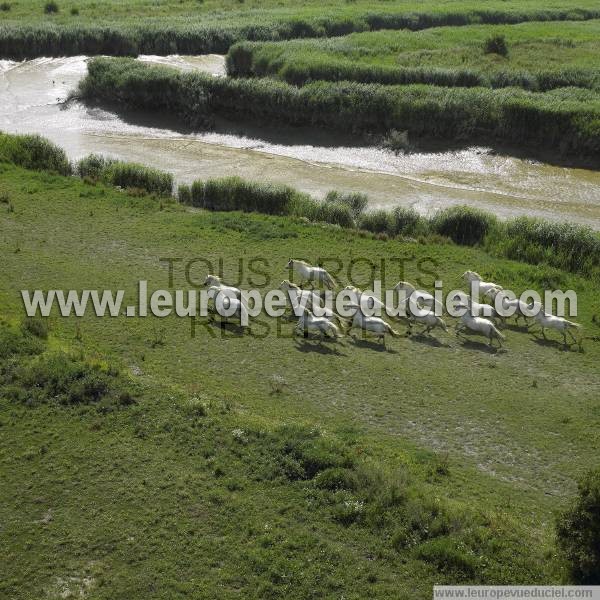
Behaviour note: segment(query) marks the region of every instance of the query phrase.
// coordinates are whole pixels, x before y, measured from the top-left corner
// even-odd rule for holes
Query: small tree
[[[47,2],[44,7],[44,12],[47,14],[53,14],[58,12],[59,10],[58,4],[54,1],[52,0],[48,2]]]
[[[573,582],[579,584],[600,584],[600,467],[588,473],[578,485],[578,495],[573,506],[563,513],[558,519],[557,528],[558,544],[569,564],[570,572]]]
[[[487,39],[484,45],[484,53],[489,54],[497,54],[506,57],[508,54],[508,47],[504,35],[496,35]]]

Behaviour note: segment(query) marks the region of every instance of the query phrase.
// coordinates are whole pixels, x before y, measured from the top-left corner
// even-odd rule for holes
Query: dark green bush
[[[54,14],[59,12],[59,7],[57,3],[55,1],[51,0],[44,5],[44,12],[47,14]]]
[[[10,11],[11,7],[11,4],[7,2],[3,2],[1,3],[0,4],[0,11],[5,12],[6,12]]]
[[[487,234],[497,226],[497,219],[491,214],[480,210],[465,206],[456,206],[438,212],[431,220],[431,227],[433,231],[441,235],[448,237],[458,244],[471,246],[482,243]]]
[[[93,180],[99,180],[101,177],[103,172],[108,166],[114,162],[114,160],[105,157],[101,155],[91,154],[76,162],[75,171],[78,176],[82,178],[89,178]]]
[[[30,362],[14,363],[4,374],[4,391],[12,400],[32,405],[54,402],[65,405],[88,404],[130,404],[135,400],[131,387],[117,371],[95,364],[91,364],[62,352],[41,355]]]
[[[427,221],[419,214],[417,210],[412,207],[406,207],[398,206],[392,210],[393,232],[396,235],[402,235],[406,236],[425,233],[427,232]]]
[[[27,317],[21,322],[21,327],[24,333],[28,333],[32,335],[41,339],[47,339],[49,330],[48,320],[41,317]]]
[[[28,329],[24,327],[20,329],[11,326],[4,321],[0,320],[0,360],[19,355],[32,355],[41,353],[44,349],[44,345],[40,338],[32,335]]]
[[[189,185],[180,185],[178,188],[178,192],[177,194],[178,200],[181,204],[190,205],[192,204],[192,191]]]
[[[560,516],[557,523],[558,544],[568,563],[572,580],[575,584],[588,585],[600,585],[600,467],[588,473],[580,482],[578,488],[578,495],[573,505]]]
[[[107,183],[124,188],[135,188],[147,191],[146,192],[164,196],[171,196],[173,189],[173,176],[168,173],[155,169],[134,163],[130,163],[114,161],[107,164],[101,173],[101,179]]]
[[[470,553],[455,540],[451,538],[441,537],[422,544],[418,549],[416,554],[418,558],[433,565],[440,571],[447,573],[460,580],[465,580],[470,579],[476,574],[479,564],[477,557]]]
[[[487,39],[484,44],[484,53],[489,54],[497,54],[506,57],[508,54],[508,49],[505,37],[502,35],[495,35]]]
[[[368,199],[367,195],[360,193],[343,193],[333,190],[328,192],[324,200],[329,203],[336,203],[344,205],[350,208],[353,218],[358,219],[368,205]]]
[[[358,479],[355,473],[351,469],[335,468],[331,468],[320,472],[314,479],[315,485],[319,488],[330,490],[339,490],[343,489],[348,490],[355,490],[358,486]]]
[[[381,233],[394,234],[394,222],[393,215],[389,212],[382,209],[367,212],[362,215],[358,223],[358,228],[375,233]]]
[[[71,175],[72,169],[64,151],[43,137],[36,135],[13,135],[0,133],[0,162],[9,162],[29,169],[53,171],[63,175]]]

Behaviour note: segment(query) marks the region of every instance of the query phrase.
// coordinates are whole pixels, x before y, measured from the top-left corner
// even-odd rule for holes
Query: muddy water
[[[459,152],[424,153],[402,156],[320,133],[280,129],[254,128],[222,122],[211,132],[187,132],[163,115],[125,114],[77,103],[63,104],[66,97],[86,72],[85,56],[59,59],[41,59],[20,63],[0,60],[0,130],[17,133],[40,133],[63,147],[72,159],[94,152],[152,165],[173,172],[178,182],[188,182],[196,178],[216,177],[235,174],[250,179],[285,183],[321,197],[330,189],[367,192],[373,206],[411,205],[424,212],[459,203],[485,208],[501,216],[526,214],[582,222],[600,229],[600,172],[563,168],[492,154],[487,148],[473,148]],[[215,55],[198,57],[139,57],[143,61],[169,65],[186,70],[199,69],[217,76],[225,75],[223,58]]]

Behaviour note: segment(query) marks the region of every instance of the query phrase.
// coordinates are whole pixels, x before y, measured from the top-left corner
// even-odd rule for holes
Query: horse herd
[[[290,259],[285,269],[293,269],[302,285],[297,285],[288,280],[281,282],[280,289],[287,294],[296,314],[300,313],[295,332],[305,334],[316,333],[321,341],[325,338],[338,339],[356,329],[374,337],[384,345],[386,336],[398,337],[402,335],[383,319],[377,316],[366,315],[362,307],[389,312],[383,302],[372,293],[364,292],[353,286],[345,286],[345,296],[349,301],[344,304],[354,315],[345,319],[323,304],[321,295],[315,291],[315,284],[332,290],[337,286],[334,278],[322,267],[310,265],[304,261]],[[528,332],[531,325],[530,319],[540,326],[542,336],[546,339],[546,329],[552,329],[562,334],[564,345],[568,345],[567,334],[574,343],[581,344],[572,331],[581,328],[579,324],[545,312],[541,304],[529,303],[510,297],[499,284],[484,281],[480,275],[473,271],[467,271],[462,276],[469,285],[475,283],[480,293],[494,302],[494,306],[476,302],[467,293],[461,293],[459,301],[455,305],[462,313],[455,327],[455,334],[462,338],[467,334],[484,336],[492,348],[496,342],[500,348],[505,337],[499,329],[508,317],[504,316],[509,311],[518,323],[522,319]],[[448,332],[448,326],[440,316],[445,308],[433,295],[423,290],[418,290],[408,282],[401,281],[394,286],[394,290],[400,293],[407,303],[412,297],[420,310],[405,312],[406,316],[392,317],[407,324],[407,335],[411,335],[413,325],[423,325],[420,335],[428,335],[436,328]],[[242,293],[240,289],[226,285],[217,275],[208,275],[204,283],[212,301],[221,293],[223,304],[230,314],[240,317],[242,310]],[[311,289],[300,287],[309,282]],[[500,305],[504,311],[495,310]]]

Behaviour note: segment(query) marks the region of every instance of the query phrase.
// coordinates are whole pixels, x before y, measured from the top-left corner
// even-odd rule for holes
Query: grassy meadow
[[[471,25],[463,27],[437,27],[415,32],[406,30],[366,32],[324,39],[242,43],[231,48],[228,55],[228,67],[230,75],[251,76],[273,76],[294,84],[302,84],[316,80],[352,80],[367,83],[424,83],[443,85],[489,85],[495,87],[517,86],[535,90],[542,90],[570,86],[598,89],[600,82],[598,55],[600,48],[600,20],[581,22],[532,22],[513,25]],[[508,53],[485,52],[485,41],[500,35],[505,39]]]
[[[297,218],[190,209],[164,198],[120,192],[103,184],[4,165],[0,167],[3,274],[0,290],[2,348],[0,410],[2,473],[0,534],[8,559],[1,564],[0,588],[6,597],[75,594],[94,598],[169,597],[257,597],[430,597],[434,582],[558,583],[566,574],[554,543],[554,517],[574,493],[574,480],[596,463],[599,444],[599,283],[559,270],[495,258],[476,247],[457,246],[447,241],[387,240]],[[45,326],[22,323],[21,289],[124,289],[133,301],[138,279],[148,279],[150,289],[199,287],[208,270],[222,270],[226,281],[270,290],[290,274],[284,268],[290,255],[320,261],[333,270],[340,259],[339,282],[367,286],[373,265],[385,264],[384,284],[406,278],[430,289],[435,278],[462,288],[461,273],[469,267],[518,291],[553,284],[579,292],[579,320],[584,326],[583,352],[509,326],[505,351],[492,353],[476,340],[462,344],[452,333],[390,340],[386,349],[366,340],[323,343],[291,337],[294,323],[260,316],[250,334],[198,320],[193,338],[188,318],[49,318]],[[84,373],[85,388],[73,388],[67,375],[75,369]],[[173,258],[172,282],[165,258]],[[348,274],[348,259],[360,259]]]
[[[583,20],[600,17],[598,5],[590,0],[582,0],[568,7],[554,0],[541,6],[537,0],[486,1],[485,7],[473,0],[437,0],[429,2],[389,2],[385,0],[346,2],[306,0],[302,3],[262,0],[148,1],[121,2],[85,0],[81,2],[37,2],[18,0],[3,2],[0,9],[0,57],[15,59],[83,54],[136,55],[140,53],[153,54],[196,54],[212,52],[225,53],[233,43],[245,40],[274,40],[342,35],[358,31],[407,28],[415,30],[444,25],[464,25],[472,23],[516,23],[525,21],[570,20]]]

